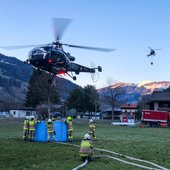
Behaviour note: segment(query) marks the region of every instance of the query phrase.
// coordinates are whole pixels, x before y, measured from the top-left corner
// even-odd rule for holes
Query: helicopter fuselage
[[[156,54],[154,50],[152,48],[150,52],[147,56],[149,57],[150,56],[155,56]]]
[[[59,74],[64,71],[66,73],[68,69],[70,62],[71,62],[67,53],[66,53],[62,50],[54,47],[52,46],[43,46],[41,47],[37,47],[30,51],[29,54],[29,58],[28,60],[30,64],[38,69],[41,69],[52,73]],[[55,68],[55,72],[54,70]]]

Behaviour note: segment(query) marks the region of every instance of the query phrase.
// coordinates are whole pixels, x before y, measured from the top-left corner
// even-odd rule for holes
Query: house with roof
[[[120,106],[122,114],[123,113],[130,113],[128,114],[133,113],[137,112],[137,109],[138,105],[136,104],[124,104]]]
[[[11,109],[10,111],[10,115],[15,118],[25,118],[27,116],[33,116],[31,115],[35,116],[36,115],[36,111],[32,109],[28,109],[25,108],[21,109]]]
[[[163,91],[154,91],[151,96],[147,103],[149,105],[149,109],[152,110],[157,110],[170,111],[170,88],[167,89]]]

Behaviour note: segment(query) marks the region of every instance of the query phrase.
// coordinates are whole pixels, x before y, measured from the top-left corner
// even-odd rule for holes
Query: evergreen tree
[[[75,109],[79,112],[83,112],[85,108],[84,102],[85,104],[84,94],[84,90],[79,88],[77,88],[73,90],[70,92],[69,98],[68,96],[67,101],[67,105],[69,109],[75,108],[73,109]]]
[[[98,96],[97,91],[95,87],[91,85],[88,85],[86,86],[82,89],[78,88],[73,90],[74,91],[71,91],[69,96],[67,100],[67,103],[68,109],[74,108],[75,109],[79,112],[83,112],[88,111],[90,113],[96,111],[97,111],[97,104]]]
[[[94,87],[96,86],[88,85],[84,87],[85,101],[85,105],[86,111],[88,111],[90,113],[98,110],[96,110],[97,105],[98,95],[96,88]]]
[[[49,83],[48,82],[49,75],[47,73],[43,72],[42,71],[40,75],[37,70],[34,70],[32,75],[29,81],[28,91],[26,95],[25,104],[27,106],[35,107],[36,106],[43,103],[55,103],[59,102],[60,98],[59,99],[59,94],[57,90],[56,86]]]

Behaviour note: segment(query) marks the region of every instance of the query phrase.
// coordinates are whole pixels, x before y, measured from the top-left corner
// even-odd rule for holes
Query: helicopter
[[[150,53],[146,55],[149,57],[150,56],[155,56],[156,54],[155,49],[153,49],[149,47],[148,48],[150,49]]]
[[[76,80],[76,76],[73,75],[74,72],[77,76],[80,72],[90,73],[92,74],[96,72],[96,69],[98,72],[102,72],[102,67],[100,66],[92,68],[91,68],[75,63],[75,57],[73,56],[68,52],[64,51],[63,46],[85,49],[89,50],[93,50],[105,52],[110,52],[114,50],[114,49],[96,47],[84,46],[61,43],[60,41],[65,30],[71,21],[71,19],[61,18],[54,18],[53,21],[54,25],[54,29],[55,41],[49,44],[41,45],[31,45],[11,46],[1,46],[0,48],[8,49],[17,49],[22,48],[35,47],[28,53],[28,59],[24,62],[33,66],[34,67],[41,73],[41,71],[45,71],[51,74],[53,76],[49,78],[49,82],[52,82],[53,78],[57,75],[65,74],[69,76],[74,80]]]
[[[146,57],[154,57],[156,54],[157,53],[154,51],[158,50],[163,50],[161,49],[153,49],[149,47],[148,48],[150,49],[150,53],[146,55],[148,56]],[[153,65],[153,62],[151,62],[151,65]]]

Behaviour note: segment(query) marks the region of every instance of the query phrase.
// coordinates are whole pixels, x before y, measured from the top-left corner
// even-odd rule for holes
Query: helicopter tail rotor
[[[94,69],[98,70],[98,71],[97,73],[96,71],[93,73],[91,73],[91,77],[93,82],[96,83],[98,81],[99,77],[99,73],[98,72],[102,72],[102,68],[103,67],[99,66],[96,68],[94,63],[92,61],[91,63],[91,67]]]

